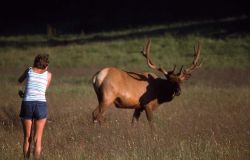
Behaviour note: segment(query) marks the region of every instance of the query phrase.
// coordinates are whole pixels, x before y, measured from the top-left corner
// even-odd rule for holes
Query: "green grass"
[[[84,35],[60,35],[56,37],[49,38],[44,35],[27,35],[7,37],[0,37],[0,41],[7,44],[0,48],[0,71],[1,75],[0,82],[0,159],[22,159],[22,131],[20,121],[18,117],[21,99],[18,99],[16,81],[26,67],[32,65],[34,56],[40,52],[46,52],[50,54],[50,64],[49,68],[53,74],[53,81],[48,91],[49,117],[44,133],[43,150],[43,159],[56,159],[65,160],[69,159],[122,160],[133,159],[138,160],[145,159],[210,160],[218,159],[237,160],[250,159],[249,141],[250,128],[249,124],[250,120],[250,102],[249,98],[250,92],[250,56],[250,36],[232,35],[221,38],[212,37],[200,33],[176,34],[176,32],[166,32],[170,29],[192,25],[193,23],[150,26],[134,29]],[[91,79],[94,73],[105,66],[113,66],[132,71],[153,71],[147,67],[145,59],[140,52],[147,38],[152,38],[151,56],[156,64],[160,64],[167,69],[172,69],[174,64],[187,66],[191,63],[194,45],[200,40],[202,47],[202,67],[186,82],[182,84],[182,94],[169,103],[160,106],[154,113],[154,121],[156,128],[153,133],[148,126],[145,114],[144,113],[140,121],[134,128],[130,124],[133,111],[117,109],[113,107],[106,112],[106,121],[103,126],[92,124],[91,114],[98,103],[91,83]],[[153,34],[149,36],[145,34],[160,30],[167,30],[162,34]],[[50,45],[51,39],[59,43],[56,45]],[[63,44],[67,40],[67,45]]]

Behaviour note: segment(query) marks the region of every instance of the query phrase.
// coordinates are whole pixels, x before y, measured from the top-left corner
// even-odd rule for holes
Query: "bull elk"
[[[161,78],[152,73],[140,73],[130,72],[111,67],[109,68],[105,68],[97,72],[93,77],[93,84],[98,100],[99,104],[92,114],[94,122],[98,122],[101,123],[103,119],[103,113],[113,104],[118,108],[134,109],[132,120],[132,125],[136,119],[138,122],[141,112],[145,111],[148,122],[151,124],[153,116],[152,111],[156,109],[160,104],[171,101],[175,96],[179,96],[181,93],[180,83],[184,81],[189,79],[193,71],[200,67],[201,63],[200,58],[200,53],[201,47],[199,43],[197,47],[194,47],[194,59],[191,65],[187,68],[183,70],[183,65],[179,72],[175,73],[176,66],[174,66],[173,70],[168,71],[163,68],[158,66],[154,64],[149,55],[150,51],[151,42],[149,39],[141,52],[147,61],[147,65],[151,68],[160,72],[164,74],[165,78]]]

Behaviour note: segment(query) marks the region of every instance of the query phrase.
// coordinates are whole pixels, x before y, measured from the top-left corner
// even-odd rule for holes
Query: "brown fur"
[[[116,68],[105,68],[95,74],[93,78],[93,83],[98,99],[99,103],[98,107],[94,110],[93,115],[93,120],[101,122],[102,114],[114,103],[117,108],[124,108],[135,109],[132,122],[134,122],[135,119],[138,120],[141,112],[145,110],[147,118],[150,123],[152,119],[152,112],[159,104],[170,101],[171,101],[177,93],[178,96],[180,89],[178,82],[171,82],[168,80],[157,77],[154,73],[143,73],[143,74],[131,72],[124,71]],[[106,75],[100,75],[104,73]]]
[[[166,71],[164,68],[156,66],[152,61],[149,56],[151,42],[152,41],[148,40],[145,45],[142,52],[143,56],[146,58],[148,66],[151,68],[159,71],[165,75],[166,79],[161,78],[152,73],[137,73],[124,71],[117,68],[105,68],[96,73],[93,78],[93,84],[98,100],[99,104],[97,108],[93,111],[93,121],[101,122],[103,113],[113,104],[118,108],[126,108],[135,110],[133,115],[132,124],[136,119],[138,122],[141,112],[145,110],[148,121],[151,122],[153,117],[152,111],[158,106],[163,103],[171,101],[175,96],[179,96],[181,92],[180,85],[181,82],[190,78],[192,72],[199,67],[201,63],[199,59],[200,55],[200,45],[194,48],[194,59],[192,65],[184,70],[182,66],[179,73],[174,73],[176,67],[171,71]]]

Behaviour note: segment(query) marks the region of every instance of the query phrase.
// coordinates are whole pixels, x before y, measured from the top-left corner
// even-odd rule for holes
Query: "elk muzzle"
[[[179,87],[177,90],[176,88],[175,95],[176,96],[180,96],[181,92],[181,89]]]
[[[174,96],[180,96],[181,92],[181,89],[179,84],[176,84],[174,87]]]

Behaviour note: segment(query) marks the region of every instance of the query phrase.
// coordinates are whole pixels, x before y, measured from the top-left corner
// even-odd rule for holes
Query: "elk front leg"
[[[140,109],[135,109],[135,110],[133,114],[132,122],[131,122],[133,126],[135,119],[138,123],[139,120],[139,116],[140,118],[141,112],[144,110]]]
[[[150,106],[146,106],[145,109],[147,119],[151,128],[153,129],[154,127],[152,122],[153,118],[153,112]]]

